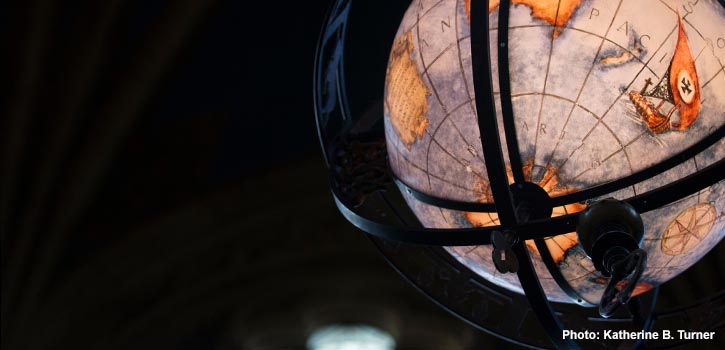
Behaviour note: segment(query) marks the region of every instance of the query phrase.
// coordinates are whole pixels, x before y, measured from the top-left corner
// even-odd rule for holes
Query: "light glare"
[[[307,350],[393,350],[395,347],[395,341],[390,334],[372,326],[364,325],[330,325],[321,328],[313,332],[307,340]]]

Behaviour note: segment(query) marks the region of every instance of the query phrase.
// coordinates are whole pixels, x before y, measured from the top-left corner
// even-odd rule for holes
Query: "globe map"
[[[525,179],[544,188],[552,198],[622,178],[669,158],[714,132],[725,123],[725,9],[714,0],[683,1],[661,0],[551,0],[545,1],[513,0],[510,9],[508,46],[511,95],[518,142]],[[385,129],[390,165],[396,176],[410,187],[438,197],[468,202],[492,202],[477,122],[471,65],[469,0],[413,0],[400,25],[391,52],[385,84]],[[647,268],[634,293],[642,293],[679,275],[712,249],[725,236],[725,180],[678,201],[641,215],[646,228],[643,247],[648,253]],[[578,244],[574,232],[545,239],[547,246],[567,281],[583,300],[597,304],[607,283]],[[721,140],[697,156],[648,180],[601,197],[624,199],[656,189],[706,167],[725,157],[725,141]],[[402,191],[410,207],[425,227],[454,228],[498,225],[496,213],[461,212],[424,204]],[[491,246],[447,247],[449,253],[474,272],[506,289],[523,292],[516,275],[499,273],[493,265]],[[488,11],[494,99],[502,132],[498,82],[497,51],[498,1],[490,1]],[[532,242],[526,242],[542,287],[551,301],[573,302],[553,280]],[[588,203],[574,203],[554,209],[554,216],[581,211]],[[504,146],[504,159],[509,159]]]

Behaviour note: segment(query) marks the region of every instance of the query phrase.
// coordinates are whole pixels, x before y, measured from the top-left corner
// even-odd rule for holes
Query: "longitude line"
[[[628,48],[622,46],[618,43],[601,35],[594,32],[579,28],[573,27],[565,27],[566,29],[583,33],[596,37],[618,47],[625,52],[628,53],[638,61],[644,65],[646,63],[640,59],[637,54],[633,52]],[[509,27],[509,30],[516,29],[520,29],[542,27],[548,27],[551,25],[544,25],[539,24],[535,25],[515,26]],[[654,75],[659,79],[659,75],[652,70],[648,67],[647,67],[653,75]]]
[[[581,143],[583,144],[586,139],[590,136],[593,131],[606,116],[621,98],[625,94],[624,90],[612,103],[593,126],[589,130],[582,139]],[[640,69],[634,76],[632,80],[625,89],[625,91],[631,87],[631,86],[649,63],[656,55],[674,32],[676,28],[676,25],[669,34],[655,51],[647,62],[647,64]],[[558,167],[563,167],[573,155],[580,147],[578,147],[570,153],[566,160]],[[550,158],[551,161],[557,149],[559,144],[559,140],[558,140]],[[571,113],[570,115],[565,123],[563,128],[567,127]]]
[[[450,114],[447,107],[442,101],[428,71],[429,65],[426,65],[426,63],[422,53],[422,46],[420,34],[420,25],[416,24],[416,35],[418,43],[418,51],[421,64],[424,68],[423,74],[425,75],[435,96],[438,103],[446,114],[443,120],[438,125],[433,135],[428,132],[431,138],[431,142],[429,142],[426,154],[426,169],[428,169],[430,165],[430,152],[433,141],[446,153],[458,163],[465,167],[465,165],[456,157],[452,155],[436,140],[434,136],[443,123],[449,118]],[[432,187],[431,178],[431,174],[427,171],[429,187]],[[419,8],[417,21],[419,22],[421,17]],[[438,57],[439,57],[453,45],[451,45],[442,52]],[[431,9],[441,3],[443,1],[439,1],[438,3],[431,7]],[[462,136],[459,130],[459,134],[464,141],[466,140]],[[456,110],[462,106],[460,105],[455,108]],[[434,64],[432,61],[430,65]],[[429,9],[426,13],[431,10]]]
[[[424,69],[422,73],[427,75],[428,73],[429,68],[430,68],[447,52],[454,47],[454,44],[449,44],[446,48],[441,51],[437,56],[432,59],[430,63],[426,66],[424,66]]]
[[[459,69],[464,83],[464,87],[467,95],[469,99],[469,103],[472,107],[471,109],[475,116],[475,99],[472,95],[470,91],[463,64],[461,56],[461,49],[460,42],[466,38],[470,38],[470,35],[463,38],[459,38],[459,16],[460,0],[457,0],[454,17],[455,21],[456,45],[457,43]],[[475,150],[475,146],[471,145],[470,141],[465,138],[456,124],[452,118],[451,121],[453,123],[454,127],[464,141]],[[479,159],[485,168],[485,162],[478,153],[476,150],[475,157]],[[476,144],[480,144],[480,140],[479,142]]]
[[[554,18],[554,23],[551,36],[549,53],[547,63],[544,80],[544,85],[541,93],[545,95],[548,82],[548,78],[550,67],[552,57],[554,48],[554,42],[555,38],[554,33],[556,30],[556,25],[558,22],[558,16],[561,4],[561,0],[557,1],[557,7],[556,14]],[[544,96],[542,95],[538,112],[536,128],[534,132],[535,133],[534,148],[532,158],[535,162],[536,157],[538,142],[538,138],[540,127],[541,116],[543,109]]]
[[[565,97],[548,93],[532,92],[526,93],[520,93],[511,96],[514,98],[525,96],[532,96],[541,95],[557,99],[574,104],[576,104],[575,101]],[[588,113],[595,119],[601,119],[598,115],[589,109],[582,105],[578,105],[579,108]]]
[[[719,73],[725,73],[725,68],[722,69],[717,71],[718,72],[711,77],[706,83],[701,86],[703,89],[712,81],[718,76],[721,74]]]
[[[439,1],[431,6],[421,15],[420,12],[421,6],[418,7],[417,17],[416,21],[412,24],[410,28],[406,29],[406,31],[409,31],[413,29],[411,28],[417,26],[420,21],[420,19],[424,17],[431,11],[436,7],[441,4],[444,0],[439,0]],[[419,0],[419,4],[422,4],[421,0],[420,2]]]
[[[579,90],[574,104],[571,109],[563,126],[562,127],[562,133],[566,128],[577,105],[588,79],[592,72],[597,61],[597,58],[601,52],[603,46],[605,41],[603,38],[595,55],[589,70]],[[613,14],[612,19],[603,37],[606,38],[609,33],[621,7],[622,0],[620,0],[616,9]],[[546,168],[550,165],[552,160],[561,141],[561,137],[559,137],[547,161]],[[566,163],[566,160],[562,165]],[[603,114],[602,118],[605,116]]]
[[[461,58],[461,51],[460,44],[461,40],[466,38],[459,38],[459,22],[458,24],[459,16],[459,12],[460,0],[457,0],[456,5],[454,8],[454,28],[456,40],[457,55],[459,66],[459,71],[463,80],[466,93],[468,97],[466,104],[473,104],[474,99],[471,95],[468,87],[468,83],[465,76],[465,72]],[[466,145],[471,146],[470,142],[465,137],[456,123],[452,118],[445,118],[450,121],[459,136],[466,144]],[[479,154],[476,151],[475,157],[479,159],[481,163],[485,165],[485,163]],[[460,105],[455,108],[458,109],[463,106]],[[454,112],[450,112],[449,115]],[[449,48],[453,46],[451,45]]]
[[[457,157],[444,148],[439,142],[439,141],[434,138],[432,138],[432,142],[435,142],[441,150],[454,160],[456,162],[460,165],[464,167],[465,170],[466,164]],[[476,172],[477,171],[472,171],[472,173],[478,176],[483,177],[483,175]]]
[[[436,94],[436,98],[438,98],[435,88],[430,80],[425,64],[422,53],[422,49],[420,37],[420,21],[421,17],[422,17],[420,13],[421,7],[418,7],[417,18],[415,27],[416,31],[416,36],[418,43],[418,51],[421,62],[421,64],[424,68],[426,77],[428,77],[428,82],[430,83],[431,87]],[[431,178],[431,174],[427,171],[430,165],[430,152],[433,140],[431,139],[428,144],[426,155],[426,173],[428,176],[428,183],[429,189],[432,188]],[[436,4],[425,12],[426,13],[436,6],[438,5]],[[442,122],[436,127],[439,128]],[[439,98],[437,102],[441,103]]]
[[[410,165],[415,168],[425,173],[430,177],[435,178],[435,179],[453,186],[463,190],[469,191],[473,191],[473,189],[468,188],[459,184],[455,183],[434,174],[429,173],[419,165],[416,164],[411,160],[404,156],[400,150],[396,147],[396,151],[401,158]]]
[[[461,55],[461,50],[460,43],[463,39],[459,37],[459,14],[460,0],[457,0],[455,13],[454,20],[455,18],[456,36],[457,40],[456,41],[458,53],[458,57],[459,69],[461,73],[464,82],[464,86],[467,94],[470,101],[473,101],[473,97],[468,86],[468,82],[466,78],[465,71],[462,60]]]
[[[454,107],[451,111],[446,113],[444,117],[433,132],[432,135],[428,130],[427,132],[429,136],[434,140],[440,128],[445,122],[449,120],[452,114],[456,112],[461,108],[471,103],[471,101],[466,101]],[[451,121],[458,132],[460,137],[465,141],[467,141],[458,128],[457,130],[457,126],[451,118]],[[484,162],[480,155],[476,154],[477,157],[483,162]],[[428,152],[430,152],[430,143],[429,145]]]

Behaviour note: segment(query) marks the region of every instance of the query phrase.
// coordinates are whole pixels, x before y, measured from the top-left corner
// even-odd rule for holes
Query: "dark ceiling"
[[[304,349],[305,339],[316,327],[335,322],[365,322],[393,332],[401,349],[469,348],[492,340],[435,306],[409,286],[384,262],[371,243],[338,215],[326,186],[326,171],[315,132],[312,104],[312,71],[316,40],[328,1],[280,3],[182,0],[178,1],[90,1],[78,2],[30,1],[8,5],[5,24],[10,46],[5,75],[9,89],[3,100],[0,216],[2,224],[2,341],[4,349]]]
[[[402,280],[381,258],[372,244],[337,213],[326,186],[326,171],[315,133],[312,104],[312,72],[315,44],[328,1],[247,2],[226,0],[128,1],[113,0],[68,2],[34,0],[2,5],[7,45],[1,125],[0,220],[2,235],[2,345],[7,349],[303,349],[306,336],[317,326],[337,322],[367,322],[393,332],[401,349],[452,349],[511,348],[439,309]],[[386,45],[362,46],[385,54]]]

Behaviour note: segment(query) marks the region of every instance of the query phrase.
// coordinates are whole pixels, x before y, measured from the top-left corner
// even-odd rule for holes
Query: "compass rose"
[[[662,251],[666,254],[671,255],[680,255],[690,250],[696,245],[708,234],[714,223],[716,216],[715,208],[711,205],[706,203],[699,203],[681,212],[668,226],[664,232],[661,242]]]

